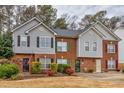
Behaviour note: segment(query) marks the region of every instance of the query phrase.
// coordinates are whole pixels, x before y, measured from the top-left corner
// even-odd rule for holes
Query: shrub
[[[13,75],[11,76],[11,80],[20,80],[24,79],[24,76],[21,74],[16,74],[18,75]]]
[[[0,64],[10,64],[10,61],[8,59],[2,58],[4,59],[0,59]]]
[[[66,70],[66,74],[71,75],[73,75],[75,72],[75,70],[71,68],[67,68]]]
[[[66,64],[58,64],[58,72],[62,73],[66,73],[66,69],[72,67],[70,65]]]
[[[51,70],[55,72],[56,73],[57,73],[57,69],[58,65],[56,63],[52,63],[51,66]]]
[[[48,70],[47,72],[48,76],[54,76],[55,72],[51,70]]]
[[[92,69],[88,69],[88,73],[93,73],[95,71]]]
[[[32,72],[33,74],[37,74],[41,72],[41,63],[39,62],[32,62]]]
[[[9,78],[13,75],[17,75],[19,72],[18,66],[15,64],[2,64],[4,65],[0,65],[0,78]]]

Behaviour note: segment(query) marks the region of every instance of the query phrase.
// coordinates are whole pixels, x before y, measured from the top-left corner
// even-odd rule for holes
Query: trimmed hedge
[[[57,73],[58,65],[57,63],[51,63],[51,70],[55,73]]]
[[[7,79],[5,78],[10,78],[11,76],[16,75],[19,73],[19,69],[17,65],[15,64],[4,64],[0,65],[0,78]]]

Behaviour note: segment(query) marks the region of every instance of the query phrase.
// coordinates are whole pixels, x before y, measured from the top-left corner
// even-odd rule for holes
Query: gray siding
[[[83,35],[82,35],[78,38],[77,45],[78,43],[77,51],[78,49],[77,54],[77,56],[80,57],[102,57],[103,56],[102,47],[103,43],[102,45],[102,38],[98,35],[97,35],[91,28],[88,32]],[[90,44],[90,51],[85,51],[85,42],[89,42]],[[97,42],[97,51],[92,51],[92,44],[93,42]]]
[[[43,54],[54,54],[55,52],[55,38],[53,34],[54,33],[52,33],[47,29],[43,26],[41,25],[37,27],[31,31],[30,31],[28,35],[30,36],[30,47],[20,47],[22,46],[18,47],[17,44],[17,37],[18,35],[22,36],[20,35],[25,35],[24,31],[25,32],[28,28],[33,27],[33,25],[35,25],[38,23],[34,21],[32,24],[32,22],[23,27],[22,27],[13,33],[13,46],[14,44],[13,49],[14,53],[28,53],[26,54],[30,53]],[[37,41],[37,36],[44,36],[53,37],[54,39],[54,47],[52,48],[39,48],[41,47],[37,48],[37,43],[36,45]]]

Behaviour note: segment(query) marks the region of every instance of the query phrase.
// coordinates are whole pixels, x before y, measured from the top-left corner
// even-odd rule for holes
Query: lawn
[[[4,80],[0,80],[0,87],[9,88],[7,87],[21,88],[25,87],[23,88],[59,88],[57,87],[62,88],[76,88],[74,87],[79,88],[97,88],[95,87],[101,88],[116,87],[124,87],[124,83],[120,83],[122,84],[115,82],[96,80],[88,79],[84,77],[74,76],[65,76],[63,77],[48,77],[40,78],[30,79],[20,80],[10,81]]]

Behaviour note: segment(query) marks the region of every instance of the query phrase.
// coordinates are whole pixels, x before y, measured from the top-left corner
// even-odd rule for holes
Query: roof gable
[[[54,31],[47,26],[37,18],[35,17],[33,17],[33,18],[19,26],[12,30],[12,32],[16,31],[20,28],[24,26],[34,20],[38,21],[39,23],[26,30],[25,32],[28,33],[35,28],[41,25],[42,25],[55,35],[57,35]]]
[[[115,34],[104,25],[100,22],[98,20],[97,22],[93,24],[81,33],[79,36],[83,35],[83,34],[91,29],[95,29],[93,30],[100,35],[100,37],[101,35],[103,39],[108,39],[106,40],[112,39],[113,40],[120,41],[121,39]],[[101,29],[97,26],[100,25],[101,27]],[[104,32],[100,30],[103,30],[104,28]],[[109,35],[110,38],[108,38]],[[104,33],[105,32],[107,33]],[[108,36],[107,37],[107,35],[108,35]]]

